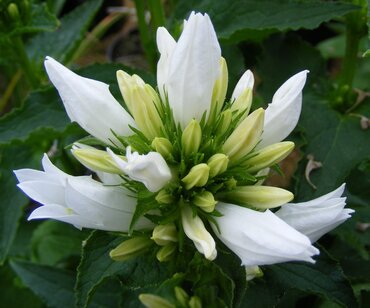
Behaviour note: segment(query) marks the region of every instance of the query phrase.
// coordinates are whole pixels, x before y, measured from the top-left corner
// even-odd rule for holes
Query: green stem
[[[26,77],[32,88],[37,88],[39,84],[39,81],[35,73],[37,73],[32,67],[25,49],[22,39],[18,36],[13,39],[13,41],[14,45],[13,45],[17,54],[19,62]]]
[[[145,2],[142,0],[134,0],[137,14],[139,31],[143,49],[150,66],[153,72],[155,72],[156,66],[156,51],[154,41],[151,35],[150,29],[148,24],[146,23],[145,12]]]
[[[161,0],[148,0],[148,4],[151,15],[151,17],[153,28],[156,32],[157,27],[164,26],[165,22],[165,16]]]
[[[3,110],[4,110],[8,103],[8,102],[12,95],[16,86],[20,79],[22,75],[22,73],[20,69],[14,74],[14,75],[11,79],[3,95],[0,100],[0,114],[1,114]]]

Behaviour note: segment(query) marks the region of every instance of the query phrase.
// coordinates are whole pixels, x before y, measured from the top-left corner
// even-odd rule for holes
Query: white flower
[[[68,175],[53,165],[45,153],[42,161],[44,172],[31,169],[22,169],[14,171],[19,181],[18,187],[31,198],[42,205],[33,211],[28,220],[50,218],[72,224],[78,228],[90,228],[111,231],[116,231],[127,232],[129,228],[136,204],[136,199],[127,195],[131,192],[122,187],[104,186],[102,183],[98,182],[87,176],[76,177]],[[153,225],[145,218],[141,218],[136,225],[137,229],[150,227]]]
[[[193,12],[186,23],[184,23],[184,29],[177,43],[173,39],[167,31],[163,28],[158,28],[157,39],[157,43],[161,56],[158,65],[157,71],[158,87],[163,99],[165,99],[164,92],[167,93],[169,102],[173,110],[175,120],[179,122],[184,128],[193,117],[199,121],[204,113],[209,109],[211,102],[214,85],[219,75],[220,69],[221,50],[212,24],[207,14],[203,15],[199,13],[196,14]]]
[[[270,211],[260,212],[235,205],[219,202],[216,209],[221,212],[224,216],[215,218],[221,232],[218,232],[216,227],[212,225],[214,231],[221,241],[233,251],[241,260],[243,265],[250,266],[255,266],[271,264],[292,261],[301,261],[314,262],[311,256],[319,254],[319,250],[312,246],[309,239],[304,235],[294,229]]]
[[[111,145],[120,144],[112,132],[118,135],[128,135],[133,133],[128,125],[135,127],[135,123],[131,117],[119,103],[115,99],[109,91],[109,86],[102,82],[82,77],[71,71],[50,57],[46,57],[44,64],[49,77],[51,81],[57,89],[70,119],[78,123],[87,132],[106,143]]]
[[[159,153],[155,152],[150,152],[145,155],[141,155],[137,152],[131,152],[131,147],[127,147],[126,154],[127,162],[116,155],[108,148],[107,150],[120,169],[132,179],[143,183],[149,191],[154,192],[158,191],[165,186],[172,177],[171,172],[165,160]]]
[[[304,70],[288,79],[276,92],[273,97],[272,101],[268,106],[265,112],[264,126],[263,133],[261,137],[262,140],[257,147],[259,149],[283,140],[287,137],[296,126],[300,116],[302,101],[302,90],[305,84],[308,70]]]
[[[342,184],[339,188],[325,195],[310,201],[299,203],[289,203],[281,207],[275,214],[295,229],[309,237],[311,242],[315,242],[322,236],[342,223],[349,218],[354,211],[348,208],[344,209],[346,199],[345,197],[341,197],[345,188],[345,184]]]
[[[231,101],[236,100],[246,89],[250,89],[253,90],[254,82],[254,78],[253,73],[249,70],[247,70],[242,76],[239,80],[233,92],[231,97]]]
[[[217,257],[217,252],[214,239],[207,230],[204,225],[202,220],[196,215],[194,216],[192,209],[188,206],[184,206],[181,211],[182,223],[183,228],[186,235],[192,240],[198,251],[204,255],[208,260],[213,260]]]

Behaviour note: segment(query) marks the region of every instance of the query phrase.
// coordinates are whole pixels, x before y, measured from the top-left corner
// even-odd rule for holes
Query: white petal
[[[311,242],[315,242],[322,236],[336,227],[350,217],[350,214],[354,212],[352,209],[344,209],[346,202],[346,198],[340,197],[344,190],[345,185],[344,184],[337,189],[321,197],[307,202],[297,203],[289,203],[281,207],[275,214],[294,228],[296,229],[310,238]]]
[[[273,97],[271,104],[269,104],[265,112],[264,130],[262,136],[262,140],[257,149],[259,149],[274,143],[280,142],[288,136],[295,127],[299,119],[302,102],[302,91],[305,84],[308,71],[306,70],[293,76],[284,83],[276,92]]]
[[[232,101],[239,97],[242,93],[242,92],[248,88],[253,89],[254,83],[254,78],[253,73],[249,70],[247,70],[242,76],[239,80],[233,92],[231,99]]]
[[[130,116],[124,109],[115,99],[110,92],[107,84],[80,76],[71,71],[50,57],[47,57],[45,61],[45,67],[51,81],[57,89],[66,109],[68,115],[72,121],[75,121],[86,131],[97,138],[109,144],[120,144],[116,137],[112,134],[112,130],[119,135],[128,135],[132,133],[128,125],[135,126],[134,122]]]
[[[316,248],[312,246],[308,238],[291,227],[268,210],[264,212],[259,212],[231,204],[227,204],[219,202],[217,208],[224,216],[215,218],[222,233],[218,233],[217,228],[213,226],[214,231],[224,244],[226,245],[240,257],[243,265],[250,266],[255,266],[285,262],[290,261],[303,261],[314,262],[312,256],[320,253]]]
[[[99,171],[95,171],[101,182],[105,184],[106,185],[119,185],[123,183],[123,179],[118,175]]]
[[[181,212],[182,218],[182,223],[186,236],[191,239],[199,252],[203,254],[209,260],[213,260],[217,257],[217,252],[214,239],[206,229],[201,219],[197,216],[193,216],[193,212],[189,206],[184,206]]]
[[[166,28],[160,26],[157,30],[157,35],[156,37],[158,49],[160,53],[160,58],[157,65],[157,81],[158,89],[160,93],[162,100],[165,101],[166,99],[165,90],[165,86],[168,80],[169,67],[169,63],[171,59],[172,54],[176,46],[176,42],[173,38],[169,33]]]
[[[168,80],[165,86],[168,92],[168,98],[174,114],[175,119],[184,127],[194,118],[200,120],[204,112],[209,110],[211,102],[214,85],[219,75],[221,52],[213,26],[207,14],[203,15],[199,13],[197,14],[191,14],[173,52],[169,66]]]
[[[126,154],[127,162],[123,160],[118,156],[116,155],[108,148],[107,151],[122,171],[126,174],[132,179],[143,183],[149,191],[154,192],[158,191],[166,185],[172,177],[171,172],[165,160],[159,153],[155,152],[150,152],[145,155],[141,155],[136,152],[131,153],[131,148],[128,146]]]

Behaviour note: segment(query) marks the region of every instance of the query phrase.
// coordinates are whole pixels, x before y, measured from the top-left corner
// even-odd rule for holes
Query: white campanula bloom
[[[138,76],[119,71],[117,75],[120,90],[130,114],[112,97],[107,84],[79,76],[51,58],[46,59],[45,66],[50,79],[57,89],[71,121],[75,121],[87,132],[103,142],[107,148],[105,151],[78,143],[72,148],[73,155],[85,166],[97,174],[101,183],[89,177],[72,177],[53,166],[46,156],[43,160],[44,172],[26,169],[16,171],[20,188],[42,206],[33,211],[29,219],[50,218],[67,222],[79,227],[125,232],[129,231],[132,216],[141,216],[133,228],[138,229],[156,227],[153,234],[143,233],[140,238],[145,244],[158,238],[159,228],[162,236],[171,238],[171,242],[160,242],[156,257],[162,262],[171,258],[180,242],[197,250],[209,260],[217,258],[217,248],[213,233],[240,258],[242,264],[256,270],[255,266],[291,261],[314,262],[313,257],[320,252],[311,244],[325,233],[347,219],[352,210],[344,208],[343,187],[320,198],[303,203],[286,203],[293,199],[293,194],[283,189],[261,185],[268,174],[267,170],[289,155],[295,146],[292,142],[282,142],[296,126],[301,112],[302,94],[308,71],[299,72],[287,80],[276,92],[266,110],[258,109],[250,113],[253,99],[254,75],[249,69],[242,75],[230,98],[226,98],[228,75],[226,60],[222,56],[214,28],[207,14],[192,13],[186,22],[177,43],[165,28],[157,28],[157,43],[160,54],[157,70],[157,91]],[[275,213],[268,209],[280,207]]]
[[[53,165],[45,153],[42,162],[44,171],[40,171],[29,169],[24,169],[16,170],[15,173],[19,182],[18,187],[31,198],[42,205],[33,211],[28,220],[50,218],[72,224],[78,228],[90,228],[103,230],[127,232],[135,209],[136,201],[125,188],[116,186],[106,186],[88,176],[81,176],[77,177],[68,175]],[[137,223],[137,228],[146,228],[152,226],[151,222],[144,218]]]

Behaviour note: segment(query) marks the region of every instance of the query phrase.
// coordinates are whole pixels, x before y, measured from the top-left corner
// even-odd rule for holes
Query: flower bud
[[[216,133],[221,136],[226,133],[226,132],[229,128],[232,120],[232,112],[229,108],[221,113],[221,120],[217,128]]]
[[[153,244],[151,240],[147,238],[141,237],[136,237],[125,241],[112,250],[111,250],[109,254],[112,259],[116,261],[125,261],[129,259],[140,255],[148,249]]]
[[[180,287],[177,286],[174,288],[176,300],[180,303],[181,307],[187,307],[189,299],[189,297],[185,290]]]
[[[158,203],[163,204],[169,204],[173,203],[174,199],[173,195],[169,193],[164,189],[160,191],[159,192],[156,196],[155,199]]]
[[[200,298],[196,296],[192,296],[188,304],[189,304],[189,308],[202,308],[202,304]]]
[[[225,182],[225,187],[226,185],[227,190],[231,190],[235,189],[237,185],[237,182],[233,177],[231,178]]]
[[[233,115],[235,116],[241,113],[241,112],[245,112],[242,118],[243,119],[247,116],[251,107],[253,95],[252,89],[248,88],[246,88],[236,99],[233,103],[230,108],[232,112],[236,111],[237,112]]]
[[[174,244],[168,244],[168,245],[161,247],[158,251],[156,255],[156,259],[157,258],[159,262],[166,262],[171,260],[172,256],[173,256],[177,246]]]
[[[248,172],[253,173],[265,168],[273,165],[280,162],[290,154],[294,148],[294,142],[282,142],[273,144],[262,149],[257,152],[256,155],[247,160],[241,165],[245,167]]]
[[[216,153],[218,154],[215,154],[208,159],[207,164],[208,165],[210,169],[209,174],[210,178],[212,178],[219,174],[220,174],[226,171],[229,161],[228,157],[224,154],[220,153]]]
[[[162,225],[157,225],[153,230],[152,236],[151,239],[154,240],[157,245],[164,246],[168,244],[173,243],[178,241],[178,236],[175,224],[171,223],[170,224]]]
[[[213,211],[217,202],[214,198],[213,194],[212,193],[207,191],[203,191],[203,192],[198,194],[194,197],[193,202],[195,205],[199,207],[204,211],[208,213],[214,212]]]
[[[188,156],[193,153],[197,153],[198,150],[201,142],[202,136],[202,132],[199,123],[195,120],[193,118],[183,131],[181,141],[185,156]]]
[[[218,195],[221,200],[236,204],[244,205],[255,209],[264,210],[270,208],[274,208],[282,205],[292,200],[294,197],[292,193],[286,190],[279,188],[275,187],[263,186],[237,186],[234,190],[221,193]]]
[[[123,71],[117,71],[117,78],[121,92],[126,104],[132,115],[138,127],[149,140],[151,140],[160,135],[163,124],[157,110],[157,106],[159,105],[159,98],[154,89],[143,81],[139,76],[135,75],[131,76]]]
[[[188,190],[194,187],[194,186],[198,187],[202,187],[203,186],[207,183],[209,176],[209,172],[210,168],[207,164],[203,163],[201,163],[191,168],[189,172],[181,181],[185,184],[185,188]]]
[[[143,305],[147,308],[175,308],[175,305],[174,305],[165,299],[159,296],[152,294],[140,294],[139,297],[139,299]]]
[[[93,148],[79,148],[78,146],[74,145],[72,148],[71,152],[76,159],[83,165],[89,169],[95,171],[101,171],[114,174],[121,174],[122,172],[115,162],[107,152]],[[124,160],[127,159],[123,156],[117,156]]]
[[[263,276],[263,273],[259,266],[245,266],[246,274],[246,280],[249,281],[253,280],[254,278],[258,278]]]
[[[211,105],[210,113],[209,118],[209,123],[213,123],[213,122],[216,117],[221,111],[226,95],[228,83],[228,72],[226,60],[222,57],[220,59],[220,73],[219,77],[216,81],[213,89]]]
[[[20,20],[20,16],[17,4],[14,3],[10,3],[7,8],[9,16],[13,19],[12,20],[16,21]]]
[[[173,147],[171,143],[167,138],[161,137],[155,137],[152,142],[151,145],[154,150],[159,153],[166,159],[168,159],[171,155]]]
[[[231,162],[234,163],[238,160],[243,157],[251,151],[256,145],[260,139],[263,127],[264,117],[264,110],[261,108],[259,108],[242,121],[228,138],[223,146],[223,152],[229,156]]]

